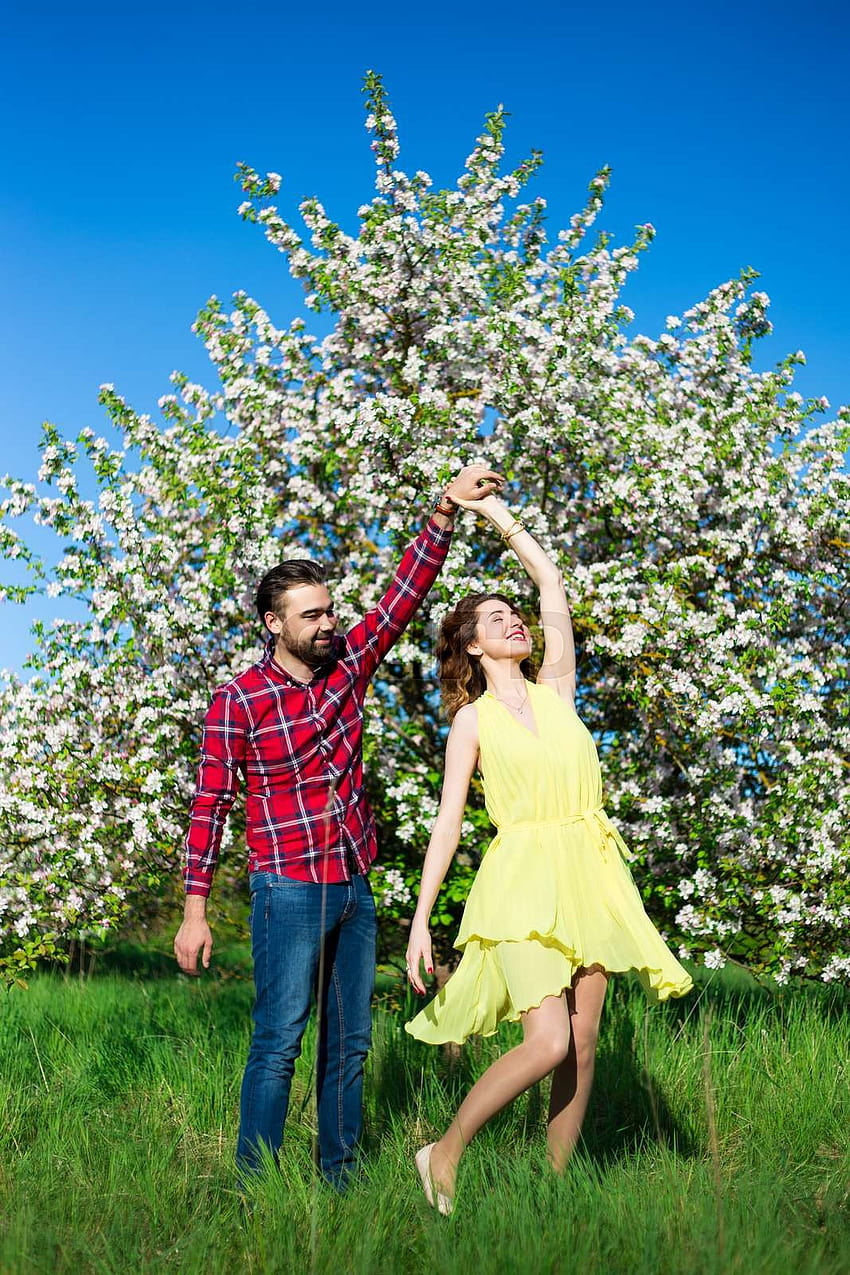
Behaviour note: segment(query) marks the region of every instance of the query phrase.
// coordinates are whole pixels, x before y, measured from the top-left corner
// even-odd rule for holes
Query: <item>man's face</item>
[[[267,612],[265,618],[268,628],[277,637],[277,644],[312,668],[316,668],[326,661],[331,651],[333,636],[337,623],[332,601],[327,587],[323,585],[303,584],[287,590],[283,597],[281,607],[282,614]]]

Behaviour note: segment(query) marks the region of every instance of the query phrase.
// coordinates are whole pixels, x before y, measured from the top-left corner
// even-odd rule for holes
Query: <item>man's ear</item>
[[[280,635],[283,627],[283,620],[273,612],[267,611],[263,617],[267,630],[271,633],[276,636]]]

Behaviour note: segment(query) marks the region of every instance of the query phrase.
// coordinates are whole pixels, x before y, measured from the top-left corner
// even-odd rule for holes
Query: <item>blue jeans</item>
[[[362,1122],[363,1065],[371,1042],[371,995],[374,981],[376,930],[375,906],[367,878],[355,875],[349,882],[322,885],[294,880],[274,873],[258,872],[250,874],[252,944],[256,997],[253,1013],[254,1031],[242,1085],[237,1163],[241,1176],[257,1171],[261,1162],[260,1148],[264,1145],[277,1161],[283,1134],[293,1072],[314,996],[320,997],[321,1014],[316,1074],[320,1170],[330,1185],[342,1190],[354,1166]],[[323,985],[318,989],[321,951],[324,944]]]

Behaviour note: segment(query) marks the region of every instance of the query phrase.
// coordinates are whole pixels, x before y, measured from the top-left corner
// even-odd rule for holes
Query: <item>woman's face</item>
[[[470,653],[487,655],[493,658],[524,659],[531,653],[531,639],[530,632],[518,612],[501,599],[492,599],[479,604],[477,608],[476,642],[470,648]]]

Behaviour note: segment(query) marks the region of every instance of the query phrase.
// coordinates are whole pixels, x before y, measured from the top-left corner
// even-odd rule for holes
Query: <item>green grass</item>
[[[0,1000],[0,1271],[5,1275],[34,1272],[198,1272],[469,1273],[682,1275],[844,1273],[850,1269],[850,994],[843,989],[801,988],[772,993],[719,978],[684,1001],[651,1009],[628,979],[615,981],[606,1006],[595,1089],[583,1147],[562,1179],[549,1173],[544,1159],[545,1092],[531,1091],[480,1134],[463,1161],[455,1216],[439,1219],[421,1201],[411,1153],[441,1129],[459,1098],[496,1052],[517,1037],[513,1028],[497,1041],[472,1042],[456,1056],[415,1043],[401,1030],[405,1015],[386,1001],[375,1010],[375,1042],[368,1079],[366,1159],[362,1178],[343,1199],[329,1194],[312,1173],[311,1036],[296,1077],[281,1171],[261,1182],[247,1211],[234,1190],[232,1160],[241,1072],[247,1047],[251,988],[237,963],[228,976],[186,981],[149,953],[124,953],[123,965],[85,980],[44,974]]]

